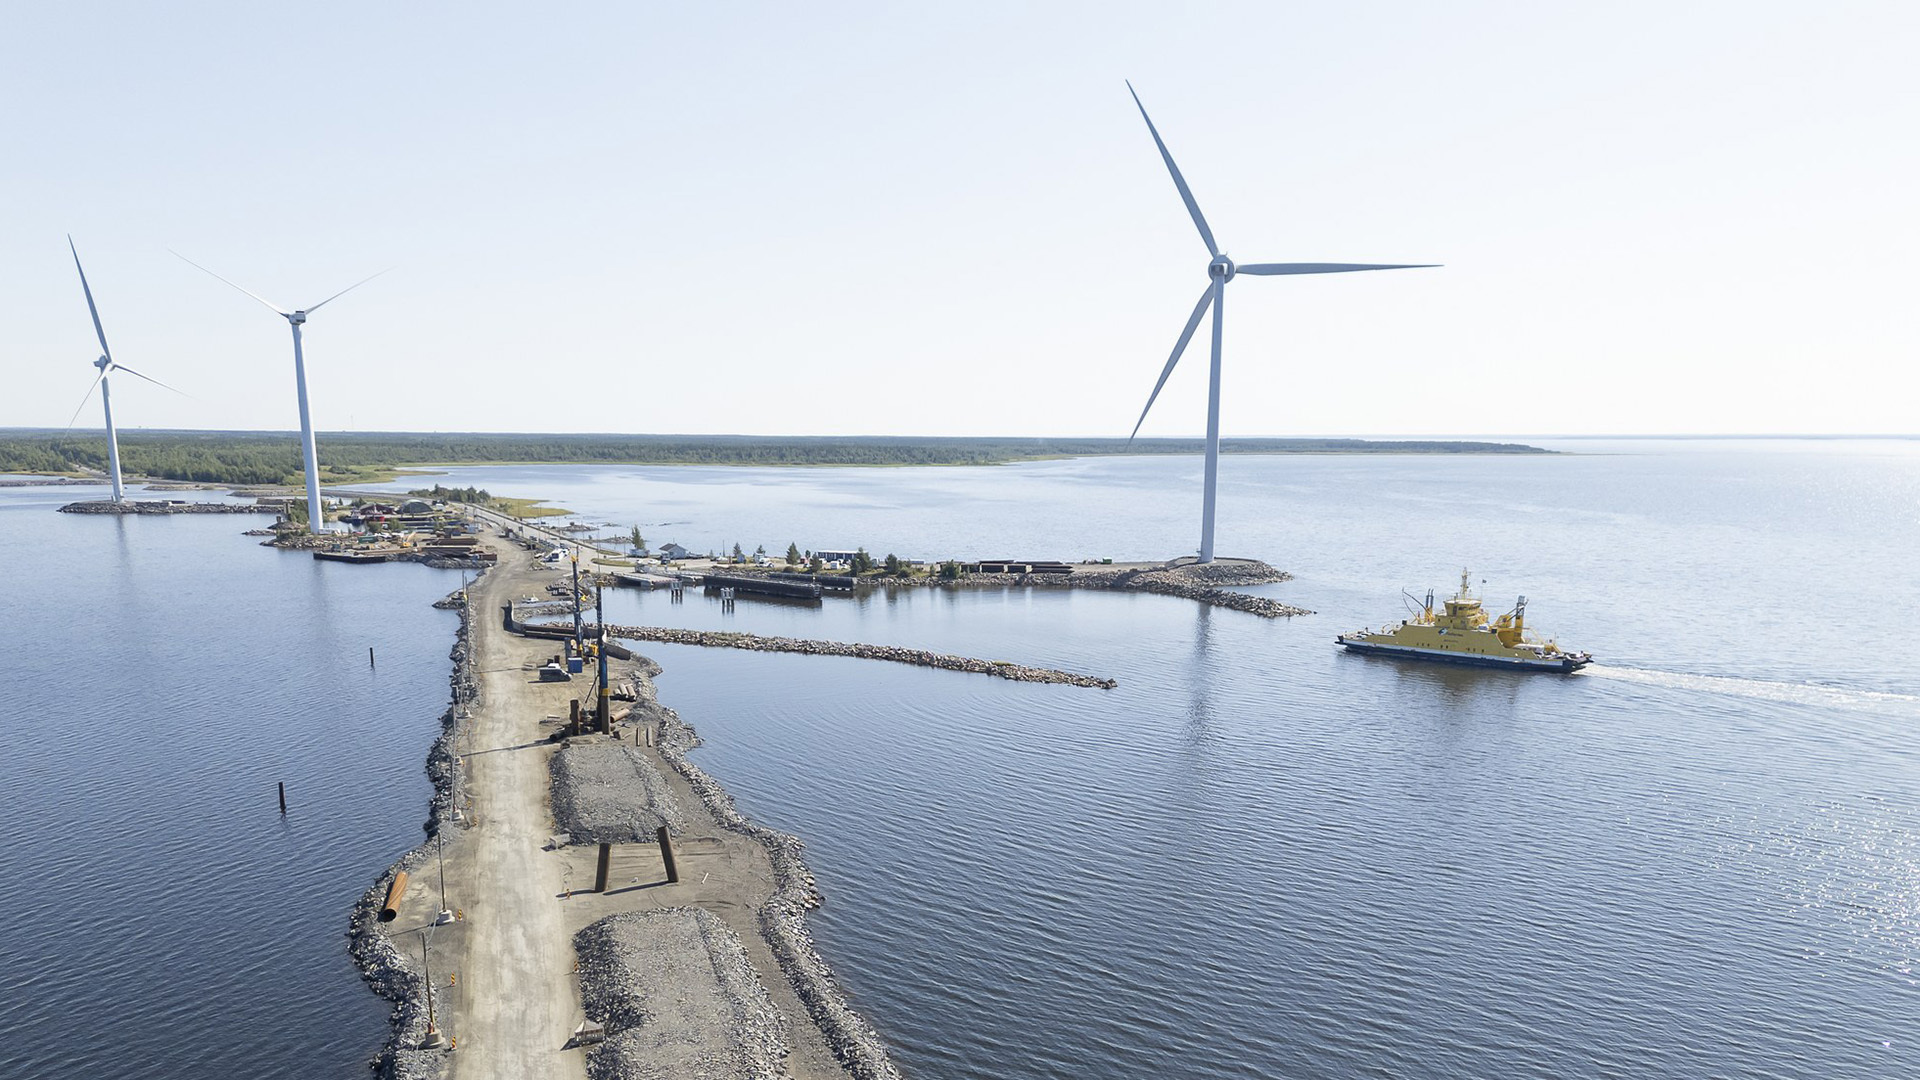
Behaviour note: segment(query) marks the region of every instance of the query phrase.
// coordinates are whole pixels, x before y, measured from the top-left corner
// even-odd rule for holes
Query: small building
[[[963,569],[970,573],[999,574],[1070,574],[1073,568],[1070,564],[1055,560],[985,559],[977,562],[963,564]]]
[[[844,551],[816,550],[811,554],[829,563],[851,563],[856,553],[855,551]]]
[[[694,553],[676,543],[669,543],[662,546],[658,553],[660,558],[671,561],[681,560],[695,557]]]

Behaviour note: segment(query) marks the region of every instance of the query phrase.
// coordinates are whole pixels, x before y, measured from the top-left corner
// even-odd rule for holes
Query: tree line
[[[358,469],[473,462],[671,464],[786,466],[984,465],[1045,458],[1128,454],[1194,454],[1205,448],[1200,439],[1011,438],[620,435],[616,434],[322,433],[317,438],[324,472],[342,474]],[[138,475],[215,483],[274,484],[295,482],[303,470],[297,434],[258,432],[145,431],[121,433],[122,468]],[[56,473],[107,469],[105,436],[22,432],[0,436],[0,472]],[[1546,453],[1520,444],[1441,440],[1275,439],[1223,439],[1222,451],[1232,453]]]

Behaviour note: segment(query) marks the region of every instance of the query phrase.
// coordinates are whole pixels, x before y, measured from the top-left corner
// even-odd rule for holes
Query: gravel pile
[[[657,829],[663,824],[678,833],[683,826],[666,779],[638,749],[603,736],[575,737],[552,756],[550,764],[550,799],[557,830],[567,834],[573,844],[622,843],[656,840]]]
[[[581,994],[587,1017],[605,1025],[607,1038],[587,1051],[588,1075],[595,1080],[659,1080],[696,1077],[712,1080],[773,1080],[784,1075],[783,1063],[788,1053],[785,1026],[738,938],[714,914],[691,907],[616,914],[586,927],[575,936]]]

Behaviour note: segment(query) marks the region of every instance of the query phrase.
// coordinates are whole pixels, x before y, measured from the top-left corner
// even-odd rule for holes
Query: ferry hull
[[[1535,672],[1569,674],[1591,662],[1586,658],[1567,656],[1551,660],[1533,660],[1458,653],[1404,646],[1384,645],[1342,638],[1336,638],[1337,643],[1357,653],[1448,664]]]

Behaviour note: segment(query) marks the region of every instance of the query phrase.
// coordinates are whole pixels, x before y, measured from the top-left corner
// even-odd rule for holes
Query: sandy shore
[[[446,901],[457,921],[433,927],[442,902],[433,841],[400,860],[411,877],[396,921],[374,921],[392,873],[370,889],[354,913],[352,950],[376,990],[396,1000],[394,1041],[374,1064],[382,1076],[498,1078],[676,1075],[692,1060],[713,1077],[892,1077],[894,1068],[870,1027],[848,1008],[806,934],[802,915],[819,900],[795,839],[741,819],[728,796],[684,756],[698,737],[654,699],[647,661],[618,673],[641,689],[617,738],[583,737],[557,774],[551,767],[571,698],[589,698],[589,682],[541,683],[533,669],[555,651],[555,642],[509,635],[496,615],[506,600],[542,590],[547,580],[520,549],[489,538],[501,560],[473,586],[455,654],[455,704],[429,764],[437,789],[429,829],[443,833]],[[549,795],[558,785],[570,821],[598,822],[586,832],[615,839],[608,891],[594,893],[598,847],[559,835]],[[453,1051],[419,1050],[427,1029],[421,951],[429,942],[435,1027],[452,1043]],[[629,840],[660,820],[672,827],[679,881],[669,884],[657,845]],[[576,1027],[589,1018],[606,1024],[608,1040],[583,1047],[572,1041]],[[650,971],[645,987],[624,986],[621,972]],[[699,1046],[691,1059],[646,1048]]]

